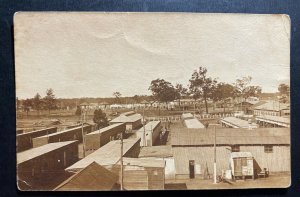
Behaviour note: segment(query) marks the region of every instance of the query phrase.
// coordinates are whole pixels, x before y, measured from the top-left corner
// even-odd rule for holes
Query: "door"
[[[240,158],[234,158],[234,176],[242,176],[242,159]]]
[[[195,177],[195,164],[194,160],[190,160],[189,163],[189,175],[190,179],[194,179]]]

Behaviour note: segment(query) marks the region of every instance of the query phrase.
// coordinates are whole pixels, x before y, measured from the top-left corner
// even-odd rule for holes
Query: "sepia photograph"
[[[17,188],[22,191],[84,191],[187,190],[269,188],[288,188],[291,183],[290,132],[290,35],[291,27],[289,15],[280,14],[248,14],[140,12],[17,12],[14,16],[14,42],[16,98],[16,152]]]

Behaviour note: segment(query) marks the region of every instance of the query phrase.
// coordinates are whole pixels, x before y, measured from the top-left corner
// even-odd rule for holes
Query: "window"
[[[231,148],[231,152],[240,152],[240,146],[236,145],[233,145]]]
[[[273,146],[271,145],[265,145],[264,148],[264,152],[267,153],[272,153],[273,151]]]

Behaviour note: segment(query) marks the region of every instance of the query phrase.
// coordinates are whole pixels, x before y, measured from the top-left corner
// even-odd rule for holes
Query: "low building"
[[[152,146],[160,140],[160,136],[162,127],[161,126],[161,122],[159,121],[149,121],[145,126],[141,128],[136,132],[136,136],[141,139],[140,145],[143,146]]]
[[[129,131],[131,131],[140,128],[142,124],[142,116],[139,114],[134,114],[131,113],[127,114],[122,114],[119,116],[110,121],[110,123],[111,125],[117,123],[126,123],[126,130]]]
[[[285,127],[289,128],[290,126],[290,118],[277,116],[263,115],[265,116],[258,116],[255,118],[258,124],[263,127]]]
[[[58,179],[62,177],[65,173],[64,169],[78,161],[78,141],[68,141],[64,142],[51,143],[35,148],[30,149],[17,154],[17,172],[18,180],[24,181],[30,185],[34,188],[41,189],[45,187],[47,188],[52,184]],[[23,190],[24,188],[18,188]]]
[[[80,170],[76,173],[63,182],[53,190],[56,191],[103,191],[118,190],[120,189],[120,185],[118,183],[118,179],[119,179],[118,175],[117,175],[103,167],[99,165],[95,162],[93,162],[86,167]]]
[[[33,138],[34,138],[51,134],[57,132],[57,127],[49,127],[51,128],[42,129],[34,131],[18,134],[16,137],[16,148],[17,152],[18,152],[22,151],[27,150],[34,147],[33,144]]]
[[[65,141],[76,140],[78,140],[80,144],[81,143],[83,142],[83,136],[84,135],[91,132],[91,128],[93,128],[89,125],[83,125],[83,127],[81,126],[69,129],[54,133],[45,136],[37,137],[32,139],[33,147],[36,147],[44,145],[49,143]],[[83,131],[83,135],[82,132],[82,130]]]
[[[167,179],[171,180],[175,179],[175,167],[172,149],[173,148],[169,145],[165,145],[163,146],[159,146],[143,147],[141,148],[140,153],[138,157],[141,158],[153,159],[157,160],[161,160],[165,161],[165,179]]]
[[[248,121],[234,117],[225,117],[220,120],[222,126],[232,128],[246,128],[251,129],[256,128],[258,127],[256,123],[251,121]]]
[[[242,129],[216,129],[216,155],[217,171],[220,175],[222,170],[228,170],[229,166],[230,154],[233,152],[250,152],[254,159],[254,164],[255,170],[258,174],[263,168],[268,168],[270,173],[282,173],[280,172],[290,173],[290,130],[287,128],[260,128],[252,130]],[[208,171],[208,174],[212,175],[213,171],[214,153],[214,140],[215,138],[213,129],[208,129],[207,132],[200,132],[196,129],[186,129],[182,127],[180,128],[172,128],[172,134],[171,142],[176,172],[175,177],[176,179],[200,177],[204,177],[205,171]]]
[[[126,124],[124,123],[117,123],[103,128],[96,131],[94,131],[85,135],[85,149],[88,151],[94,151],[103,146],[109,142],[116,139],[118,134],[125,131],[126,129]]]
[[[290,108],[289,104],[283,103],[281,103],[277,101],[267,101],[267,102],[261,105],[254,107],[254,115],[259,116],[269,115],[274,116],[289,116],[290,114]]]
[[[164,174],[165,168],[165,161],[161,160],[158,160],[150,158],[147,159],[143,158],[128,158],[124,157],[123,160],[123,188],[126,190],[162,190],[164,189],[165,179],[164,177],[165,173]],[[118,164],[114,167],[120,169],[120,162],[118,162]],[[117,171],[120,172],[120,170]]]
[[[66,169],[66,171],[74,173],[86,167],[92,163],[95,162],[101,166],[110,165],[116,164],[120,159],[121,155],[121,141],[119,140],[113,140],[115,141],[110,141],[110,142],[87,156]],[[138,157],[138,155],[140,151],[140,139],[138,138],[136,139],[124,139],[123,142],[123,156],[126,157]]]

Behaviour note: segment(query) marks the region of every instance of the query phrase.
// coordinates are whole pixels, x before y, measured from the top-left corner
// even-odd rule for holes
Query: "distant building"
[[[277,101],[267,101],[267,102],[261,105],[255,107],[254,110],[254,115],[259,116],[267,115],[276,116],[289,116],[290,114],[290,105],[285,103],[281,103]]]
[[[95,162],[93,162],[86,167],[80,170],[76,173],[63,182],[58,186],[53,190],[55,191],[102,191],[119,190],[120,186],[118,183],[119,176],[114,173],[108,170]]]
[[[34,147],[33,144],[33,138],[44,136],[50,134],[57,132],[57,127],[49,127],[51,128],[42,129],[34,131],[18,134],[16,137],[16,148],[17,152],[23,151]]]
[[[251,129],[256,128],[258,127],[256,123],[254,122],[250,122],[239,118],[233,117],[225,117],[220,120],[222,126],[232,128],[243,128],[248,129],[246,128]]]
[[[250,152],[254,159],[254,169],[257,174],[264,168],[268,168],[269,172],[272,173],[290,172],[290,131],[286,128],[260,128],[251,130],[245,129],[217,129],[216,143],[217,166],[217,173],[220,174],[222,170],[229,170],[230,152]],[[206,169],[212,178],[214,157],[214,133],[213,129],[208,129],[207,132],[200,132],[196,129],[188,129],[178,126],[177,128],[173,128],[171,135],[172,135],[171,142],[175,164],[175,179],[200,177],[204,177]]]
[[[33,147],[36,147],[44,145],[49,143],[65,141],[76,140],[78,140],[80,144],[81,143],[83,142],[82,129],[83,131],[83,135],[84,135],[91,132],[91,128],[93,128],[89,125],[83,125],[83,127],[81,127],[81,126],[65,130],[47,135],[39,137],[34,138],[32,139]]]
[[[126,130],[126,124],[124,123],[117,123],[112,125],[111,125],[92,132],[85,135],[85,149],[88,151],[94,151],[103,146],[109,142],[113,140],[117,139],[117,135]]]
[[[142,116],[139,114],[134,113],[133,115],[131,112],[128,114],[122,114],[119,116],[110,121],[110,125],[117,123],[126,123],[126,130],[129,131],[131,131],[140,128],[142,124]]]
[[[162,128],[161,126],[161,122],[159,121],[149,121],[145,126],[140,128],[136,133],[136,136],[141,139],[140,145],[143,146],[152,146],[157,142],[160,140],[160,136]]]
[[[48,184],[54,184],[55,180],[61,178],[65,173],[64,169],[78,161],[78,141],[67,141],[65,142],[50,143],[39,147],[24,151],[20,153],[17,153],[17,171],[18,179],[24,181],[33,187],[32,189],[36,188],[41,189],[44,187],[48,187]]]

